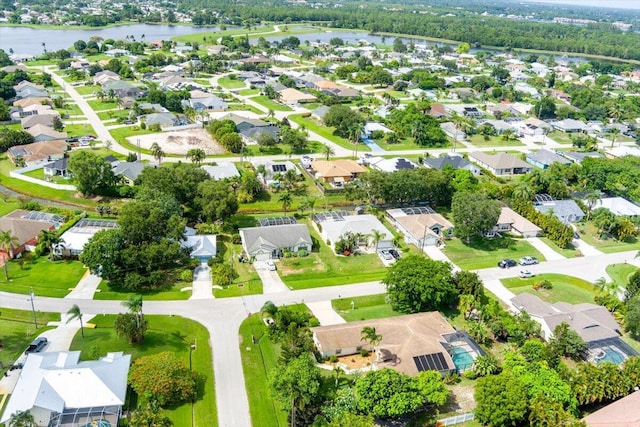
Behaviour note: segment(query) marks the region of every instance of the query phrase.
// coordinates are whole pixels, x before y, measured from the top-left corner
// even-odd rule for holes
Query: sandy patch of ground
[[[203,149],[207,155],[226,153],[226,150],[212,138],[204,128],[195,128],[175,131],[156,133],[130,137],[126,138],[131,144],[136,145],[140,140],[140,147],[150,150],[152,143],[157,142],[162,149],[167,154],[181,154],[185,155],[190,149],[197,148]]]

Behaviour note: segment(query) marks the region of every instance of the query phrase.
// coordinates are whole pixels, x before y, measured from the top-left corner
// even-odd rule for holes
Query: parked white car
[[[534,275],[531,271],[527,270],[521,270],[519,273],[519,277],[522,278],[530,278],[534,276]]]
[[[268,271],[276,271],[276,267],[274,263],[271,261],[267,261],[266,263]]]

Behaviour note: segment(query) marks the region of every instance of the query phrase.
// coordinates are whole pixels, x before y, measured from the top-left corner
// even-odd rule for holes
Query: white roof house
[[[236,167],[233,163],[219,163],[215,166],[201,166],[201,169],[205,170],[209,175],[212,179],[217,180],[230,179],[228,178],[240,177],[240,173],[238,171]]]
[[[371,134],[375,131],[380,131],[384,133],[392,133],[393,131],[382,124],[377,122],[368,122],[364,125],[363,132],[363,136],[366,137],[370,137]]]
[[[367,159],[367,163],[373,168],[379,170],[383,172],[392,172],[405,169],[412,169],[420,167],[417,164],[406,158],[402,157],[388,158],[390,159],[379,157],[375,157]]]
[[[362,234],[364,238],[362,243],[371,246],[375,245],[372,240],[371,233],[376,230],[382,233],[383,237],[378,243],[378,248],[382,248],[393,247],[393,235],[374,215],[368,214],[362,215],[338,215],[338,217],[329,216],[324,218],[319,223],[321,230],[321,235],[325,241],[329,240],[333,246],[345,233],[350,232],[356,234]]]
[[[53,426],[66,425],[84,425],[103,418],[113,425],[117,424],[125,399],[127,387],[127,379],[131,357],[120,352],[110,353],[96,361],[79,361],[80,351],[33,353],[28,356],[0,422],[7,422],[15,412],[29,410],[36,420],[37,425]]]
[[[187,236],[185,241],[181,241],[181,246],[185,248],[191,248],[190,256],[203,262],[205,262],[210,258],[215,257],[217,253],[217,242],[216,235],[191,235]]]
[[[91,238],[99,231],[108,229],[119,228],[115,220],[82,219],[62,235],[63,242],[58,247],[62,255],[69,256],[75,256],[81,254],[84,247]]]
[[[597,200],[595,204],[592,209],[605,208],[613,213],[618,216],[623,216],[636,217],[640,216],[640,207],[624,198],[620,197],[613,197],[609,198],[604,198]]]

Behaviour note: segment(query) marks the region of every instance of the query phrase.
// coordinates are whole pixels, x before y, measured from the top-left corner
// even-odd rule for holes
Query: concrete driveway
[[[263,284],[263,294],[267,294],[284,292],[288,292],[290,289],[284,284],[279,275],[277,271],[269,271],[267,265],[266,261],[255,261],[253,265],[261,280]],[[273,263],[277,265],[276,261]]]
[[[547,261],[565,259],[565,257],[555,251],[549,246],[538,238],[536,237],[532,237],[524,239],[529,243],[543,255]]]
[[[321,326],[325,326],[330,325],[346,323],[346,322],[333,308],[331,304],[331,300],[325,300],[327,301],[322,301],[310,303],[306,304],[313,314],[319,321]]]

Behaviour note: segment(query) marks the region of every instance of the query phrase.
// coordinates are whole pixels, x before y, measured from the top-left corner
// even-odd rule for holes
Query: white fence
[[[438,426],[450,426],[462,423],[469,421],[474,420],[475,416],[473,412],[454,416],[438,420],[436,424]]]
[[[179,126],[174,126],[160,127],[163,132],[184,130],[201,128],[203,127],[202,123],[193,123],[195,124],[191,124]]]
[[[42,164],[36,164],[12,171],[9,172],[9,176],[13,178],[54,189],[59,190],[75,191],[76,187],[73,185],[58,184],[27,176],[23,175],[25,173],[33,171],[33,170],[42,169],[44,165]]]

